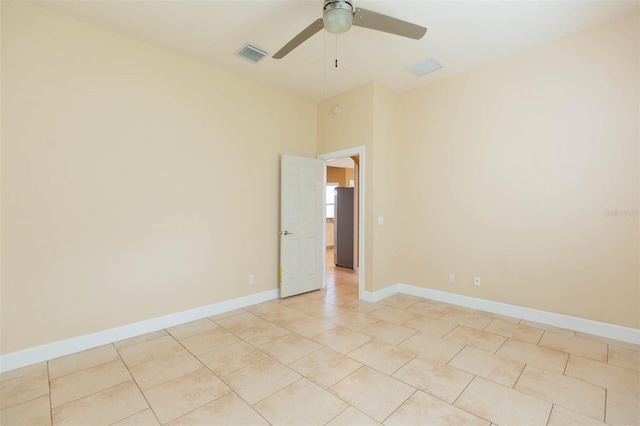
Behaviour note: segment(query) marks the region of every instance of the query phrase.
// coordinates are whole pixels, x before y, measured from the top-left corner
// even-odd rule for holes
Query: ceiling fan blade
[[[424,36],[427,30],[425,27],[417,25],[382,14],[359,8],[356,8],[354,15],[353,25],[389,33],[418,40]]]
[[[323,19],[319,18],[306,28],[297,35],[278,51],[273,56],[274,59],[281,59],[309,38],[324,28]]]

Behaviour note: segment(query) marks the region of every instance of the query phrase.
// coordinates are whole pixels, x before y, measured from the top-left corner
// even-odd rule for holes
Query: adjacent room
[[[640,3],[636,1],[155,1],[1,1],[0,425],[120,424],[519,425],[640,425]]]

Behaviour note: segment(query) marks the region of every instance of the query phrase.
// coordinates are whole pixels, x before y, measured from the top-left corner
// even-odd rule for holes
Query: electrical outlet
[[[449,283],[455,283],[455,275],[454,273],[450,273],[449,276]]]
[[[474,285],[479,286],[480,286],[480,277],[478,276],[474,276]]]
[[[254,284],[255,282],[255,276],[253,274],[249,274],[249,276],[248,280],[249,284]]]

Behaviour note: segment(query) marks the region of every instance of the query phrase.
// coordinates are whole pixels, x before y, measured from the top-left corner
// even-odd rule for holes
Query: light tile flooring
[[[329,288],[296,297],[268,302],[1,374],[1,424],[146,425],[221,425],[306,424],[349,425],[415,425],[419,424],[510,425],[640,425],[640,347],[634,345],[404,295],[395,295],[374,304],[357,301],[357,277],[352,271],[329,266]]]

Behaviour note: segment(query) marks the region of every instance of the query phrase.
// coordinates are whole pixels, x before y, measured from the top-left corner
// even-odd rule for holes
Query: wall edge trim
[[[279,298],[277,289],[265,291],[192,309],[137,322],[101,331],[54,342],[0,355],[0,372],[4,372],[34,364],[96,347],[167,328],[252,305]]]

